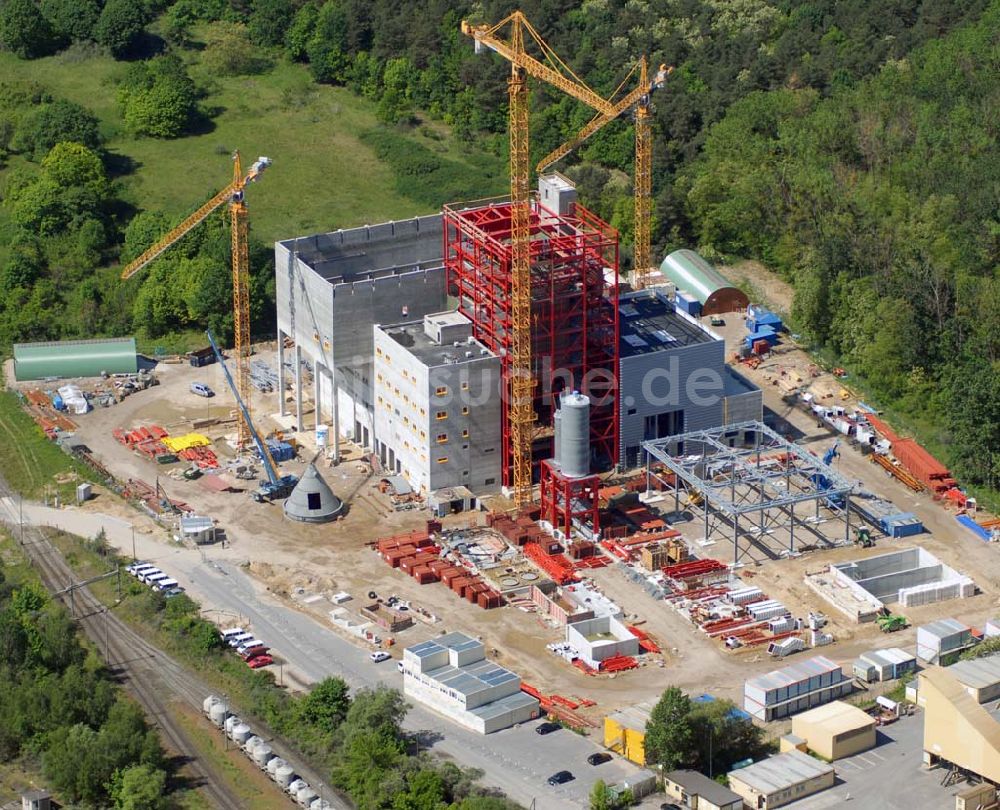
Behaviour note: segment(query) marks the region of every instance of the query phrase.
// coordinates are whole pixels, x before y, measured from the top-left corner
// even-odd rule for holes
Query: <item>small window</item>
[[[427,437],[426,431],[422,430],[420,432],[421,439],[426,439]]]
[[[409,397],[404,392],[403,399],[404,403],[409,404]]]
[[[627,410],[627,415],[634,415],[638,412],[636,408],[631,408]]]
[[[495,484],[495,478],[488,478],[484,480],[484,485],[491,485]]]
[[[490,453],[494,452],[495,448],[489,447],[491,448],[486,448],[481,452],[486,453]]]
[[[321,497],[319,493],[307,493],[307,505],[309,510],[317,510],[321,508]]]
[[[383,375],[380,373],[378,373],[376,377],[376,378],[379,383],[383,382]]]
[[[468,415],[469,413],[469,409],[467,406],[463,406],[461,411],[462,415]]]
[[[469,384],[466,380],[461,383],[461,390],[465,391],[469,390]]]
[[[425,409],[421,407],[419,410],[421,416],[426,416],[426,411]]]
[[[404,415],[403,420],[404,425],[409,426],[409,421],[408,417],[405,417]]]
[[[376,355],[380,358],[383,354],[382,350],[380,347],[376,347]]]
[[[436,460],[438,464],[443,464],[448,462],[448,457],[446,456],[442,456],[444,457],[438,457]]]
[[[462,437],[465,438],[469,438],[469,430],[467,429],[463,429],[462,433]]]
[[[447,411],[436,411],[436,420],[445,420],[448,416]]]
[[[437,435],[436,439],[437,443],[446,443],[448,439],[447,433],[442,433]]]
[[[440,386],[436,388],[435,394],[439,397],[448,395],[448,388],[445,386]]]
[[[462,472],[463,477],[468,477],[470,473],[469,472],[468,470]]]

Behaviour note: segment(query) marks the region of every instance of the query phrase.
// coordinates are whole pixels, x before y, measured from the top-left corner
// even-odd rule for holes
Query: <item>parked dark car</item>
[[[613,758],[610,754],[603,752],[596,752],[587,757],[588,764],[595,766],[602,764],[611,760]]]
[[[549,785],[559,785],[573,780],[574,778],[573,774],[569,771],[563,770],[556,773],[549,777],[547,781]]]
[[[558,723],[550,722],[544,722],[535,728],[535,732],[540,735],[547,735],[560,729],[561,727]]]

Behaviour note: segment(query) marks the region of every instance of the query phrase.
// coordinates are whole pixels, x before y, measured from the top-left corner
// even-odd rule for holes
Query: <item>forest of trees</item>
[[[1000,481],[1000,255],[997,48],[1000,0],[635,0],[527,0],[519,5],[560,55],[597,90],[609,95],[641,54],[676,67],[664,91],[654,96],[655,253],[695,246],[712,260],[758,259],[795,286],[792,327],[851,371],[871,397],[921,427],[933,426],[932,446],[942,447],[964,482],[996,487]],[[208,59],[220,76],[260,73],[282,59],[303,62],[316,82],[343,85],[372,101],[385,128],[370,143],[400,173],[402,190],[429,204],[431,187],[464,188],[437,154],[421,152],[394,134],[428,117],[441,120],[473,147],[502,157],[506,148],[505,61],[477,54],[458,28],[462,18],[496,22],[516,5],[495,0],[415,0],[404,8],[388,0],[88,0],[77,14],[72,0],[4,0],[0,5],[0,44],[23,58],[42,57],[74,41],[91,41],[133,65],[116,92],[125,126],[138,137],[180,138],[206,116],[184,64],[191,58]],[[102,166],[101,140],[82,99],[47,99],[43,88],[0,86],[0,150],[28,155],[37,169],[11,178],[2,194],[15,225],[10,260],[0,270],[0,343],[65,334],[139,332],[153,337],[175,326],[209,324],[226,334],[225,233],[210,233],[151,272],[138,290],[119,286],[109,265],[150,243],[167,225],[156,213],[126,210]],[[578,182],[582,201],[631,238],[632,132],[626,120],[607,127],[569,158],[565,170]],[[540,86],[533,93],[531,153],[537,158],[573,134],[591,115],[573,100]],[[266,246],[255,264],[255,325],[266,334],[273,318]],[[209,22],[215,27],[207,42],[194,45],[192,32]],[[154,20],[162,38],[151,46],[148,24]]]
[[[0,566],[0,680],[5,686],[0,692],[0,760],[9,761],[22,757],[38,766],[62,799],[80,807],[115,808],[119,810],[162,810],[168,806],[167,775],[158,736],[146,723],[142,710],[114,685],[98,656],[80,645],[74,625],[64,608],[52,601],[42,587],[24,578],[25,566]]]

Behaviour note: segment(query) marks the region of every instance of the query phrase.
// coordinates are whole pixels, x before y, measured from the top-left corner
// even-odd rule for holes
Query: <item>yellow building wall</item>
[[[645,766],[644,740],[644,731],[628,728],[621,725],[608,715],[604,723],[604,743],[605,747],[623,756],[637,765]]]
[[[940,758],[973,772],[994,783],[1000,783],[1000,724],[944,669],[933,667],[920,674],[920,696],[924,704],[924,754]]]

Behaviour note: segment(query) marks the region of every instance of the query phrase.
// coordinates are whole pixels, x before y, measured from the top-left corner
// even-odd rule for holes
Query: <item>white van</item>
[[[178,585],[178,581],[169,577],[160,580],[155,583],[155,588],[161,591],[165,591]]]
[[[227,643],[232,647],[237,647],[244,643],[253,639],[253,634],[244,632],[228,638]]]
[[[151,578],[159,575],[166,576],[160,569],[154,567],[141,572],[137,575],[140,582],[149,584]]]
[[[168,575],[162,572],[147,575],[143,582],[151,587],[156,587],[158,583],[169,578]]]
[[[220,631],[220,635],[223,641],[227,643],[234,637],[240,635],[245,635],[246,633],[245,629],[240,627],[233,627],[235,628],[230,628]]]
[[[137,578],[141,578],[144,574],[153,571],[159,570],[155,565],[144,563],[133,568],[130,573]]]
[[[255,638],[251,638],[243,642],[236,647],[236,650],[241,656],[253,649],[260,648],[266,646],[263,641]]]

